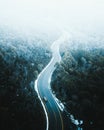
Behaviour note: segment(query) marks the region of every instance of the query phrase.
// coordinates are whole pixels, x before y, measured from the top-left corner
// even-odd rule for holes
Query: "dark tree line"
[[[34,82],[40,72],[45,66],[49,61],[51,57],[51,54],[48,47],[47,47],[45,42],[42,39],[41,42],[45,47],[43,47],[37,43],[41,41],[36,40],[34,44],[29,44],[28,41],[24,40],[20,38],[9,38],[9,39],[4,35],[3,37],[1,34],[0,43],[0,129],[3,130],[9,129],[12,130],[45,130],[46,127],[45,116],[43,112],[43,109],[38,98],[36,93],[34,89]]]

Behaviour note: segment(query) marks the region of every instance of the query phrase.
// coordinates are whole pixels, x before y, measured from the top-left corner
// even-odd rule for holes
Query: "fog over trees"
[[[104,129],[104,105],[103,101],[104,95],[104,0],[0,0],[0,129],[3,130],[7,129],[16,130],[45,130],[46,126],[45,116],[40,102],[34,89],[34,82],[39,74],[49,62],[52,57],[51,47],[52,43],[58,39],[63,33],[63,32],[67,32],[67,40],[60,45],[60,54],[62,58],[61,62],[56,64],[56,68],[52,76],[52,80],[51,84],[52,90],[57,98],[65,105],[65,109],[70,113],[78,120],[83,120],[83,124],[80,126],[85,130],[97,130]]]

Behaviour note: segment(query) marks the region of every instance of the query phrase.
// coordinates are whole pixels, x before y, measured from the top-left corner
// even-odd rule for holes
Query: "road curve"
[[[55,65],[57,61],[58,63],[61,59],[59,52],[59,45],[64,42],[66,38],[65,37],[63,34],[58,40],[53,43],[51,47],[52,51],[52,58],[50,62],[49,63],[40,74],[35,82],[35,89],[37,92],[43,107],[45,112],[47,122],[47,126],[46,130],[64,130],[63,120],[61,114],[60,110],[54,98],[50,89],[50,81],[49,83],[52,74],[55,68]],[[46,102],[45,100],[46,98]]]

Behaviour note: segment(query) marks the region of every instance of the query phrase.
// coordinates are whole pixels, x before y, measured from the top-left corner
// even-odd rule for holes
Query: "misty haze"
[[[0,0],[0,130],[103,130],[104,128],[104,54],[104,0]]]

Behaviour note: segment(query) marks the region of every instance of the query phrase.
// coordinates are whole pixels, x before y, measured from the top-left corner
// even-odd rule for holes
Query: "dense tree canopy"
[[[45,41],[39,39],[35,41],[32,43],[21,38],[16,37],[12,37],[8,38],[4,35],[2,34],[0,38],[0,129],[3,130],[9,129],[12,130],[44,130],[46,124],[45,119],[45,115],[43,114],[43,110],[34,88],[34,82],[40,72],[45,66],[49,61],[51,57],[51,52],[50,54],[49,49],[46,45]],[[42,46],[43,43],[44,47],[44,49]],[[42,44],[38,44],[41,42]]]
[[[104,118],[104,101],[103,103],[104,95],[104,49],[98,49],[86,50],[82,49],[72,50],[67,49],[66,51],[62,53],[62,61],[61,63],[57,65],[56,69],[53,74],[51,83],[52,89],[55,93],[58,98],[65,104],[65,106],[69,113],[73,114],[75,118],[79,120],[83,120],[84,124],[83,128],[86,127],[85,130],[88,129],[98,130],[102,128],[104,129],[104,124],[103,126]]]

